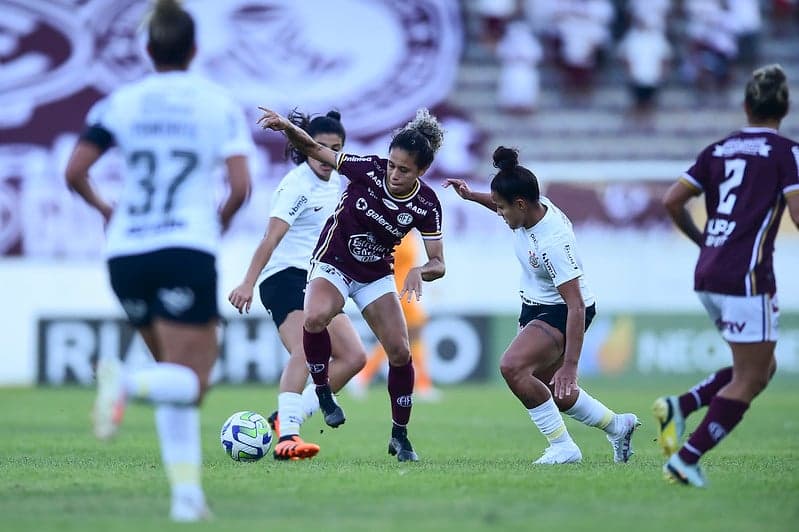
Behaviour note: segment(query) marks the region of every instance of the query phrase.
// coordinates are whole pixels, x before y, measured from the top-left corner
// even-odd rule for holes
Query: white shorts
[[[778,328],[779,312],[776,295],[772,297],[765,294],[753,296],[737,296],[706,292],[697,292],[698,296],[723,338],[727,341],[737,343],[776,342],[778,338]]]
[[[396,293],[395,279],[393,275],[388,275],[370,283],[361,283],[352,279],[335,267],[327,263],[319,262],[313,264],[308,277],[309,282],[316,278],[324,278],[336,287],[345,299],[351,297],[360,311],[386,293]]]

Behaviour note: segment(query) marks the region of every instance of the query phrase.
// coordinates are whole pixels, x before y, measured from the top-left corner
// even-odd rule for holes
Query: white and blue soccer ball
[[[226,453],[235,461],[252,462],[259,460],[267,454],[272,444],[272,434],[267,420],[261,415],[252,411],[241,411],[233,414],[224,423],[221,430],[221,444]]]

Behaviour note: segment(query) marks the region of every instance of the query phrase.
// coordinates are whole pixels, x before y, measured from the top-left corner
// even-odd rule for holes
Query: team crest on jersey
[[[540,262],[537,256],[533,250],[528,250],[529,256],[529,264],[534,268],[539,268],[540,264]]]
[[[397,218],[397,222],[402,225],[409,225],[413,220],[413,216],[408,213],[403,213],[405,212],[398,214]]]
[[[399,208],[395,203],[390,200],[386,198],[383,198],[383,202],[389,209],[397,211]]]
[[[367,210],[368,206],[368,205],[367,201],[363,198],[357,198],[355,206],[357,210],[363,211]]]

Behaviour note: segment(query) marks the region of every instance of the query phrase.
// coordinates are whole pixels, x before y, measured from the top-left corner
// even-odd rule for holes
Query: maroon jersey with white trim
[[[703,240],[695,271],[695,290],[735,295],[775,294],[776,284],[773,268],[773,249],[779,223],[785,208],[787,195],[799,194],[799,144],[780,135],[774,129],[749,127],[743,129],[704,149],[693,166],[682,177],[683,182],[704,193],[708,220],[704,229]]]
[[[442,237],[441,226],[442,220],[440,203],[434,191],[419,179],[411,192],[403,197],[394,196],[388,190],[386,184],[387,160],[376,156],[358,156],[341,153],[338,157],[337,171],[350,180],[333,214],[327,221],[321,233],[312,260],[331,264],[356,281],[365,283],[374,281],[393,272],[393,249],[412,228],[418,229],[424,239],[438,239]]]

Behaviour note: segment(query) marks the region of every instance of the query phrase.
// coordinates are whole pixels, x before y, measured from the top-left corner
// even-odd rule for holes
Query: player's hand
[[[409,304],[415,295],[415,300],[420,301],[422,294],[422,286],[423,282],[420,268],[416,267],[409,270],[404,282],[403,288],[399,295],[400,300],[406,299]]]
[[[258,107],[264,114],[257,120],[257,124],[261,126],[264,129],[270,129],[276,131],[281,131],[289,127],[290,122],[278,113],[269,109],[260,106]]]
[[[241,315],[244,312],[249,313],[253,296],[253,287],[245,283],[243,283],[229,293],[228,300],[238,310]]]
[[[448,178],[444,180],[443,185],[444,188],[451,186],[456,193],[463,199],[469,199],[471,194],[471,190],[464,180],[460,179]]]
[[[578,391],[577,378],[577,364],[572,364],[564,363],[555,373],[549,384],[554,386],[554,394],[556,398],[560,399],[571,396],[572,391]]]

